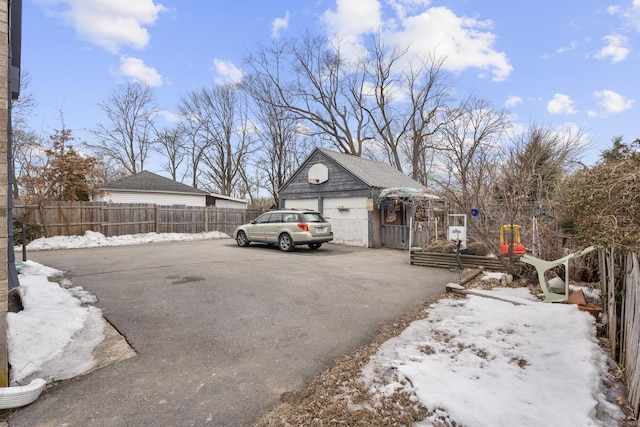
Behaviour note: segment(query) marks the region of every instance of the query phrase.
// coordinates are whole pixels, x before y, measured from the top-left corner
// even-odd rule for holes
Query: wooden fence
[[[605,331],[611,348],[612,357],[623,369],[628,390],[628,400],[637,418],[640,412],[640,267],[637,254],[615,255],[614,250],[601,250],[599,255],[602,292],[605,311],[607,330]]]
[[[383,224],[381,227],[381,238],[382,246],[387,247],[401,249],[409,249],[410,244],[414,247],[418,247],[427,246],[431,239],[431,233],[429,228],[425,227],[419,227],[415,226],[412,228],[406,225],[389,225]]]
[[[13,208],[13,219],[27,225],[29,238],[75,235],[82,235],[88,230],[98,232],[108,236],[154,232],[161,233],[195,233],[217,231],[232,235],[235,227],[256,218],[262,211],[225,208],[186,206],[170,206],[150,204],[119,204],[100,202],[61,202],[38,205],[18,205]]]

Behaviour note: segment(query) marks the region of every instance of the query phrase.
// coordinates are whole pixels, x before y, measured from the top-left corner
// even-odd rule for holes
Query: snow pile
[[[227,234],[218,231],[197,233],[145,233],[133,235],[125,235],[106,237],[101,233],[90,231],[86,231],[83,236],[60,236],[35,239],[27,245],[27,250],[73,249],[78,248],[87,248],[108,246],[134,245],[160,242],[217,239],[230,238]],[[15,252],[21,251],[21,247],[16,247]]]
[[[95,297],[79,287],[72,287],[67,280],[68,289],[48,280],[47,276],[60,276],[61,272],[41,265],[35,262],[26,261],[21,270],[19,291],[22,297],[23,309],[17,313],[7,313],[7,338],[9,354],[11,386],[28,384],[33,378],[41,378],[49,382],[71,378],[92,368],[95,363],[91,352],[104,338],[102,313],[98,308],[82,303],[86,301],[95,302]]]
[[[575,305],[530,303],[527,289],[514,289],[509,292],[510,299],[517,293],[521,294],[523,306],[496,299],[470,295],[465,299],[443,299],[431,307],[427,318],[413,323],[397,337],[385,342],[363,371],[363,380],[374,394],[390,395],[399,391],[406,391],[430,411],[430,417],[419,425],[457,425],[480,426],[514,425],[523,426],[558,425],[603,425],[596,417],[596,405],[603,405],[612,425],[617,425],[616,420],[625,419],[619,407],[607,402],[601,390],[601,379],[607,377],[609,358],[597,344],[593,316],[578,310]]]

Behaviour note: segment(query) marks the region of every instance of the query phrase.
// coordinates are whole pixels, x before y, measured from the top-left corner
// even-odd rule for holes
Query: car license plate
[[[326,227],[316,227],[316,232],[321,233],[322,233],[326,231]]]

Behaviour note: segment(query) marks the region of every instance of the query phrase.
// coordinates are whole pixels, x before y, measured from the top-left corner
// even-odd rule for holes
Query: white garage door
[[[303,209],[318,210],[318,201],[315,197],[314,199],[285,199],[285,209]]]
[[[368,247],[368,222],[367,197],[354,197],[352,198],[325,198],[323,201],[323,215],[328,219],[332,226],[332,230],[334,234],[334,243],[356,246]]]

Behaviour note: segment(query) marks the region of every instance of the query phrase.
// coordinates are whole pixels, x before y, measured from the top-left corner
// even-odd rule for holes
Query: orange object
[[[570,293],[568,297],[568,303],[571,304],[585,305],[587,304],[585,298],[584,293],[581,289]]]
[[[512,247],[513,255],[524,255],[526,252],[526,250],[520,239],[520,225],[509,226],[511,225],[503,225],[500,230],[500,254],[504,256],[509,255],[509,248]],[[513,242],[509,239],[513,234]]]

